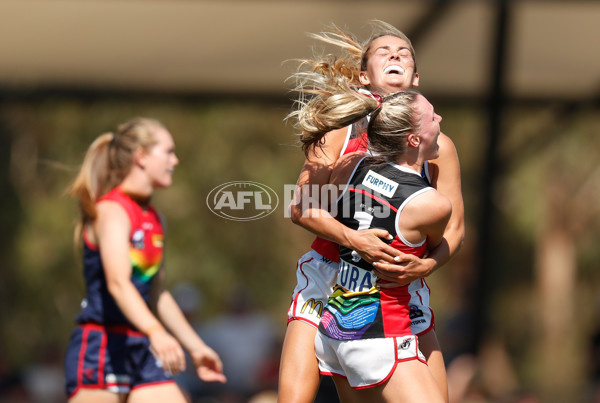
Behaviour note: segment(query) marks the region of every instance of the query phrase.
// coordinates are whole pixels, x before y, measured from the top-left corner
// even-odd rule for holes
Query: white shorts
[[[409,304],[411,324],[411,333],[417,335],[422,335],[432,329],[435,329],[434,317],[432,308],[429,306],[430,302],[430,290],[424,279],[416,279],[409,285],[408,290],[411,297]]]
[[[315,352],[319,362],[319,370],[322,375],[335,375],[345,377],[353,389],[362,389],[377,386],[385,382],[391,377],[399,363],[416,359],[426,364],[425,358],[418,348],[418,337],[413,335],[404,336],[343,341],[332,339],[318,332],[315,338]]]
[[[292,295],[292,301],[288,313],[288,323],[293,320],[300,320],[313,326],[317,327],[324,308],[336,282],[339,263],[330,261],[314,250],[311,250],[300,258],[297,265],[297,284]]]

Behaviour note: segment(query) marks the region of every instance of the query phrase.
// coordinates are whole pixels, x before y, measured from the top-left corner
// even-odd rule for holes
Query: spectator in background
[[[200,335],[205,342],[213,347],[223,361],[224,373],[227,377],[227,385],[205,385],[212,395],[218,395],[232,402],[246,402],[252,396],[266,390],[276,390],[280,347],[280,337],[274,324],[268,315],[256,309],[252,295],[246,287],[240,285],[232,287],[226,298],[226,311],[221,315],[202,324],[198,329]]]

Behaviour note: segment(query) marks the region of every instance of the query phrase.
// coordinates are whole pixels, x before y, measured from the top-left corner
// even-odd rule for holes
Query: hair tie
[[[380,108],[382,103],[383,98],[379,95],[374,93],[372,93],[372,97],[377,101],[377,108]]]
[[[377,108],[380,108],[382,100],[382,97],[379,95],[363,88],[359,88],[358,90],[357,88],[357,92],[361,94],[371,98],[377,101]]]

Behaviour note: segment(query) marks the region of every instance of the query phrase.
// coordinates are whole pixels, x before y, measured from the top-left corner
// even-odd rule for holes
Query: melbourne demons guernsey
[[[161,267],[163,256],[163,230],[159,216],[152,206],[148,205],[143,207],[117,187],[98,200],[103,201],[108,200],[116,202],[124,208],[129,218],[131,229],[129,237],[130,248],[129,255],[132,268],[131,281],[148,305],[150,299],[150,295],[154,277]],[[86,296],[82,303],[82,310],[75,320],[79,323],[87,323],[92,322],[106,325],[129,324],[129,322],[122,313],[108,290],[99,248],[88,241],[84,232],[84,249],[83,253],[84,267],[84,275],[86,287]]]
[[[423,281],[416,281],[401,287],[378,287],[386,281],[379,280],[372,272],[373,266],[362,259],[351,249],[340,245],[340,266],[336,288],[330,298],[319,323],[319,331],[326,336],[339,340],[350,340],[411,335],[411,315],[409,303],[411,299],[411,294],[421,291],[428,294],[429,290]],[[412,244],[406,240],[398,230],[398,218],[406,204],[419,195],[433,189],[418,172],[390,163],[372,165],[368,158],[363,158],[356,168],[344,192],[338,201],[338,220],[345,225],[356,230],[378,228],[387,230],[393,237],[391,245],[402,252],[422,257],[426,253],[427,247],[426,241],[416,244]],[[423,290],[408,289],[421,286]]]
[[[368,144],[367,131],[368,120],[366,117],[349,126],[344,144],[339,156],[340,157],[343,155],[358,151],[366,152]],[[337,243],[325,239],[317,236],[313,242],[311,248],[326,258],[335,262],[339,262],[339,247]]]

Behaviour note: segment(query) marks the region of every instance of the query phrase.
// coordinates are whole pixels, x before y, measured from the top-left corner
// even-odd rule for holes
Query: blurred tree
[[[13,161],[11,159],[14,135],[9,126],[7,117],[4,113],[0,113],[0,194],[0,225],[2,229],[0,237],[0,255],[2,259],[2,281],[0,281],[0,306],[4,307],[0,312],[0,344],[4,347],[0,351],[0,355],[8,357],[7,362],[14,358],[10,348],[4,346],[10,346],[11,336],[19,328],[13,320],[11,306],[18,296],[20,285],[20,274],[18,270],[18,258],[15,247],[16,242],[15,235],[23,219],[23,212],[11,177]],[[5,101],[0,97],[0,110],[4,109]]]
[[[230,285],[243,283],[251,290],[258,309],[270,315],[283,332],[297,258],[307,250],[313,237],[284,217],[284,184],[294,184],[304,158],[295,141],[293,128],[282,121],[291,106],[286,100],[260,100],[69,94],[41,94],[30,97],[16,96],[0,103],[0,139],[2,240],[3,280],[0,284],[0,300],[5,308],[0,315],[2,354],[9,365],[21,367],[36,361],[37,345],[52,346],[62,354],[83,294],[79,257],[74,253],[72,232],[77,212],[75,204],[62,195],[92,139],[134,115],[154,117],[164,122],[174,136],[181,163],[176,169],[174,185],[167,191],[156,193],[154,203],[167,217],[169,234],[166,253],[169,284],[189,283],[201,290],[200,321],[215,317],[221,314]],[[598,215],[598,165],[600,121],[596,105],[568,107],[542,104],[523,105],[507,109],[507,130],[500,144],[500,180],[493,187],[493,204],[499,215],[493,246],[498,252],[493,260],[485,263],[490,275],[489,317],[493,353],[485,357],[506,357],[506,389],[513,388],[513,374],[520,389],[542,390],[585,382],[586,340],[598,327],[599,252],[597,246],[600,230]],[[456,143],[461,162],[467,226],[466,244],[455,260],[429,278],[441,345],[450,359],[460,353],[473,330],[463,319],[472,306],[469,296],[474,285],[473,261],[476,232],[473,224],[481,202],[478,195],[485,138],[485,115],[481,104],[433,101],[444,118],[442,128]],[[211,213],[206,204],[207,194],[216,186],[232,180],[257,181],[273,188],[280,197],[278,210],[264,219],[248,222],[227,221]],[[573,373],[559,379],[555,364]],[[543,278],[556,278],[560,285],[543,286]],[[574,352],[560,362],[563,352]],[[562,264],[555,258],[549,253],[559,253]],[[488,393],[507,393],[489,388]]]
[[[0,300],[12,309],[2,311],[2,341],[11,365],[21,366],[34,360],[33,352],[42,340],[61,350],[66,343],[84,292],[79,251],[74,252],[73,232],[77,211],[75,203],[64,196],[65,187],[74,176],[88,146],[101,133],[111,131],[117,124],[134,116],[151,116],[163,121],[173,134],[181,162],[175,173],[175,184],[170,190],[157,193],[154,203],[167,217],[169,232],[167,251],[168,280],[170,285],[186,281],[198,286],[204,294],[203,315],[214,316],[221,313],[230,284],[241,280],[256,296],[258,308],[274,316],[283,332],[291,289],[281,284],[293,284],[295,261],[309,243],[309,236],[283,216],[283,184],[294,183],[303,159],[301,151],[296,147],[292,129],[281,121],[290,107],[284,102],[256,102],[190,100],[144,97],[87,97],[57,94],[29,99],[17,97],[1,105],[2,126],[0,163],[4,165],[2,180],[2,213],[4,241],[1,250],[5,265]],[[273,188],[281,198],[276,212],[261,220],[250,222],[227,221],[211,213],[206,204],[206,196],[214,186],[232,180],[257,181]]]
[[[566,399],[583,395],[587,380],[585,375],[588,351],[588,338],[598,314],[594,312],[595,301],[586,291],[587,287],[599,284],[597,272],[588,285],[583,274],[587,271],[582,262],[586,260],[581,247],[588,239],[597,239],[600,231],[600,166],[596,157],[600,151],[600,140],[597,135],[600,125],[595,104],[575,103],[545,108],[525,107],[513,112],[511,138],[504,146],[504,162],[509,168],[497,200],[508,216],[512,216],[515,230],[533,242],[533,293],[517,307],[530,313],[523,322],[534,326],[524,326],[524,331],[533,342],[525,356],[532,359],[526,364],[531,372],[531,384],[546,398]],[[517,297],[514,291],[507,293],[503,300]],[[523,276],[519,271],[511,270],[514,275]]]
[[[536,285],[540,308],[539,381],[547,396],[562,396],[567,398],[584,389],[586,385],[585,369],[585,357],[590,353],[587,349],[586,325],[579,307],[582,302],[578,285],[578,272],[579,262],[577,245],[583,237],[591,236],[598,231],[597,219],[600,215],[600,166],[597,159],[600,146],[594,121],[589,118],[589,111],[584,110],[569,120],[559,141],[553,146],[545,168],[546,172],[540,181],[542,199],[540,205],[545,217],[540,224],[536,247]]]

